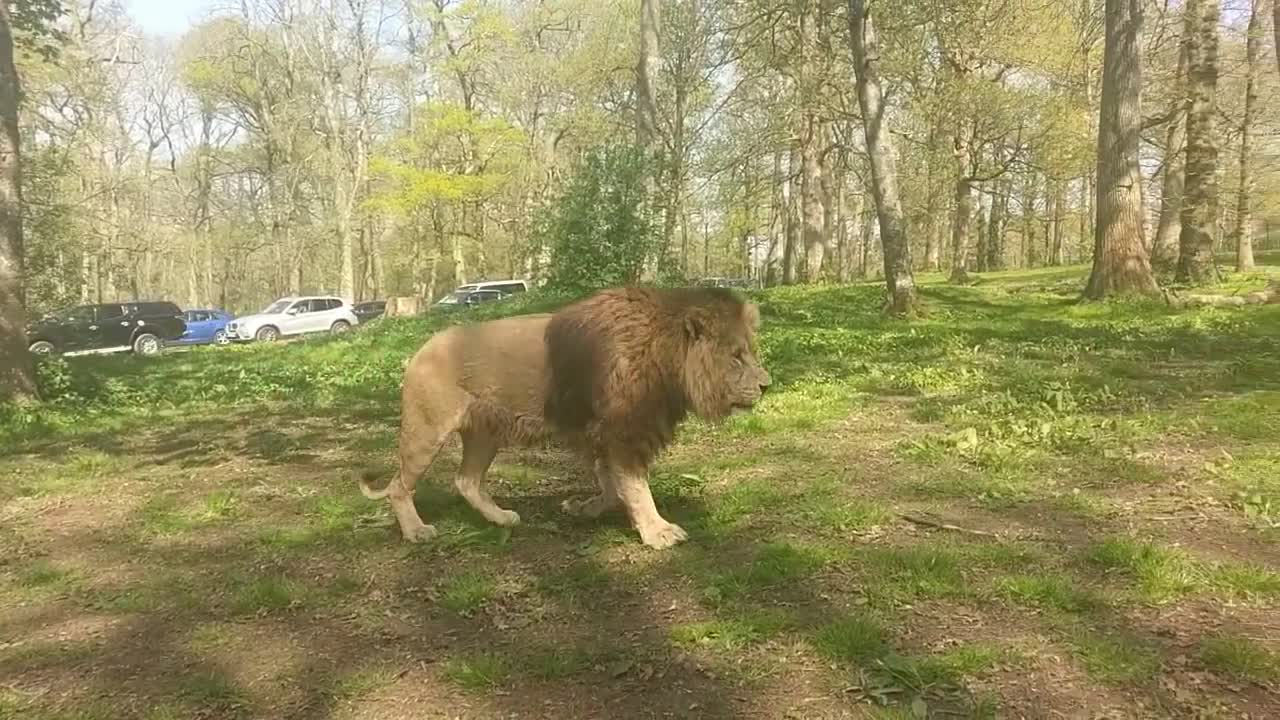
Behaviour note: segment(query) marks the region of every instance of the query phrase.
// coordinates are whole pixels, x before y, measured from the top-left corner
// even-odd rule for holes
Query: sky
[[[145,33],[155,35],[179,35],[201,19],[214,7],[227,4],[224,0],[149,0],[124,0],[124,8]]]

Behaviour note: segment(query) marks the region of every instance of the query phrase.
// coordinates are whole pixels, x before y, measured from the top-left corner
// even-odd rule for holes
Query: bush
[[[551,248],[551,273],[546,286],[553,291],[581,294],[603,287],[635,283],[660,247],[660,236],[656,202],[649,188],[652,166],[641,150],[631,145],[611,144],[591,149],[581,161],[561,194],[550,206],[537,225],[538,245]]]

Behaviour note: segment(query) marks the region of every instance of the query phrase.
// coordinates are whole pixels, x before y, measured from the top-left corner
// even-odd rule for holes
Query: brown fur
[[[434,536],[434,529],[422,523],[412,502],[414,484],[429,466],[450,433],[457,431],[463,439],[463,460],[455,484],[462,495],[491,522],[508,525],[519,522],[518,514],[497,506],[484,490],[484,475],[500,447],[535,443],[553,437],[579,453],[594,470],[601,494],[584,501],[566,501],[564,510],[593,516],[622,505],[646,544],[663,548],[685,539],[684,531],[658,516],[647,485],[647,470],[689,412],[714,422],[755,404],[771,380],[754,355],[759,312],[726,289],[669,289],[621,288],[601,292],[550,315],[529,315],[452,328],[436,335],[421,348],[407,367],[401,401],[400,471],[385,490],[374,492],[360,479],[361,491],[370,498],[389,497],[405,539],[419,540]]]

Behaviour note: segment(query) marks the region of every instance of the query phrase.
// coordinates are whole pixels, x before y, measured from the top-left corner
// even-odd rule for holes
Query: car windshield
[[[286,300],[280,300],[273,303],[264,310],[262,314],[278,314],[283,312],[290,305],[290,301]]]

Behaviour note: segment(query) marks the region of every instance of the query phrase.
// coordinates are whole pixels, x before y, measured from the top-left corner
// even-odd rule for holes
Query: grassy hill
[[[651,478],[660,510],[691,533],[690,541],[665,554],[644,549],[619,515],[588,523],[559,513],[561,498],[592,491],[581,470],[555,448],[505,452],[490,473],[492,491],[525,520],[511,532],[488,526],[451,492],[456,440],[418,486],[419,511],[443,533],[428,546],[402,544],[385,503],[364,500],[350,477],[356,467],[394,463],[402,364],[435,329],[462,316],[385,320],[352,334],[266,347],[202,348],[157,358],[77,358],[41,367],[49,404],[0,416],[0,718],[139,718],[660,717],[1100,717],[1280,717],[1280,305],[1177,311],[1158,303],[1075,303],[1085,268],[985,274],[973,288],[921,278],[929,315],[912,323],[882,319],[878,285],[776,288],[757,294],[763,311],[762,353],[777,385],[758,410],[716,427],[687,424]],[[465,317],[549,309],[563,300],[532,297]],[[1275,266],[1217,288],[1234,293],[1262,285]]]

